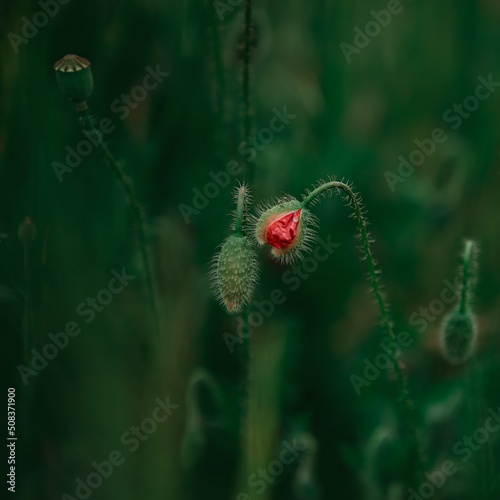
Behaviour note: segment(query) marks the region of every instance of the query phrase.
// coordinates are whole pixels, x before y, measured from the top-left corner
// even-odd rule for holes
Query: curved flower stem
[[[397,342],[388,308],[380,288],[376,264],[372,253],[370,239],[367,230],[367,223],[363,215],[363,211],[359,195],[355,194],[349,186],[343,182],[331,181],[321,185],[306,196],[303,201],[303,208],[307,207],[315,198],[323,193],[327,190],[335,189],[344,191],[348,196],[353,208],[363,246],[363,250],[369,271],[370,280],[382,317],[382,323],[385,329],[388,340],[393,342]],[[415,411],[414,404],[411,398],[406,381],[403,376],[399,362],[395,355],[391,350],[391,358],[394,371],[407,421],[411,436],[417,454],[420,476],[426,471],[427,459],[421,441],[415,420]]]
[[[98,142],[98,146],[104,154],[107,162],[110,166],[123,190],[125,201],[131,212],[137,229],[138,242],[145,274],[147,292],[149,296],[149,301],[151,306],[155,330],[158,335],[159,331],[158,311],[150,258],[148,247],[145,216],[143,207],[138,200],[132,180],[125,173],[122,167],[113,155],[104,141],[101,137],[101,133],[97,131],[87,108],[81,114],[82,125],[88,129]]]

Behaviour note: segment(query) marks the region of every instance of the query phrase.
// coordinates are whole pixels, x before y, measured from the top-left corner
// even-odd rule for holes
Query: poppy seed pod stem
[[[353,209],[363,247],[363,252],[368,266],[370,281],[381,313],[382,323],[386,332],[387,340],[397,343],[387,304],[381,291],[379,279],[379,272],[376,265],[371,248],[371,240],[367,230],[367,221],[363,214],[363,207],[360,195],[354,192],[348,184],[337,181],[329,181],[321,184],[315,189],[303,197],[302,206],[306,208],[317,200],[318,196],[324,195],[328,191],[336,189],[345,192]],[[391,359],[403,407],[413,443],[417,456],[419,469],[418,474],[422,476],[427,466],[427,460],[416,423],[414,405],[412,400],[398,360],[394,353],[391,353]]]
[[[159,335],[159,328],[158,309],[153,277],[152,276],[152,266],[150,256],[144,210],[136,194],[133,182],[130,177],[126,175],[121,165],[114,156],[103,139],[101,134],[96,129],[88,108],[80,113],[81,123],[83,128],[88,130],[96,139],[99,147],[104,154],[106,163],[108,163],[122,188],[125,201],[131,212],[136,226],[139,250],[140,251],[148,296],[152,311],[152,315],[156,332]]]

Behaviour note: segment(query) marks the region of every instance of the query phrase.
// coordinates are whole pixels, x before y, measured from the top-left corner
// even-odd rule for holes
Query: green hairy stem
[[[125,201],[131,211],[137,230],[138,244],[144,269],[147,290],[149,302],[151,306],[153,319],[156,332],[158,335],[159,327],[158,312],[154,282],[152,275],[152,267],[149,250],[144,210],[137,197],[134,186],[131,179],[126,175],[122,167],[111,152],[106,144],[103,140],[99,140],[99,133],[96,129],[88,109],[81,113],[82,124],[95,136],[98,141],[99,146],[123,190]]]
[[[363,252],[365,256],[369,272],[370,281],[381,313],[382,321],[388,340],[396,342],[396,338],[390,316],[388,307],[381,291],[376,263],[373,257],[370,240],[367,229],[367,223],[364,217],[360,198],[346,183],[335,181],[331,181],[323,184],[311,192],[304,198],[303,203],[304,208],[308,207],[317,197],[326,191],[335,189],[344,191],[347,195],[353,208],[363,246]],[[421,475],[426,469],[427,461],[416,424],[414,405],[410,395],[406,381],[403,376],[399,362],[395,355],[391,352],[391,359],[397,383],[411,436],[411,438],[417,454],[419,465]]]

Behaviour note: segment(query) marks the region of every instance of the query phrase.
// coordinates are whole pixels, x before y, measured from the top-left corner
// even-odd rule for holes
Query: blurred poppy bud
[[[76,109],[80,111],[87,109],[86,100],[92,93],[93,85],[93,80],[90,62],[86,59],[73,54],[68,54],[54,64],[57,83],[62,94],[72,102],[76,104]]]
[[[308,250],[307,242],[313,238],[313,233],[310,227],[314,222],[309,209],[303,207],[302,203],[294,199],[279,202],[273,206],[261,208],[255,224],[255,237],[260,245],[269,244],[271,247],[271,254],[277,259],[286,262],[292,261],[296,258],[300,258],[301,250]]]
[[[477,329],[475,317],[471,311],[471,299],[476,280],[478,247],[474,240],[465,240],[462,255],[462,265],[460,271],[462,282],[460,293],[460,303],[456,310],[447,316],[444,321],[441,330],[440,344],[444,356],[450,364],[458,364],[466,362],[472,355],[475,348],[477,337]]]
[[[477,330],[474,316],[468,312],[461,313],[458,309],[447,317],[444,322],[441,333],[441,346],[443,354],[449,363],[455,365],[463,363],[469,359],[473,353],[476,344]]]

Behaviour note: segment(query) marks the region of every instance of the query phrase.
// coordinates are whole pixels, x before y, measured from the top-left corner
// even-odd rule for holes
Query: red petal
[[[300,222],[302,209],[300,209],[286,214],[273,222],[269,227],[267,231],[267,242],[272,246],[279,249],[289,246],[294,240],[297,234],[298,227]]]

